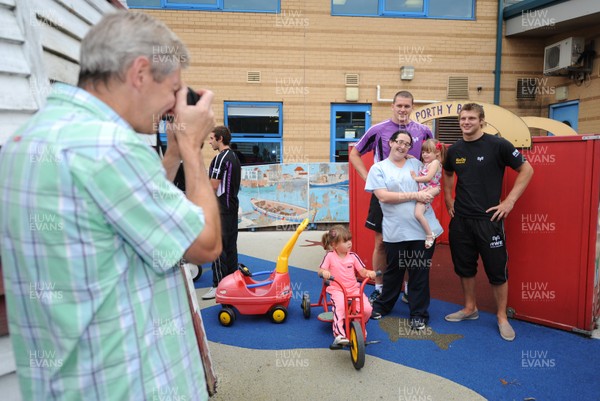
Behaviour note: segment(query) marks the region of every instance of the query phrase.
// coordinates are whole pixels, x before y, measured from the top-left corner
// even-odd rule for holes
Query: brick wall
[[[579,100],[579,123],[578,132],[582,134],[589,133],[600,133],[600,115],[593,110],[600,110],[600,26],[589,28],[560,33],[543,38],[504,38],[503,44],[502,75],[500,105],[521,116],[533,116],[548,117],[549,105],[574,100]],[[579,36],[585,38],[586,42],[594,41],[596,54],[593,65],[593,70],[583,83],[576,82],[566,77],[542,76],[544,48],[569,36]],[[535,100],[516,100],[516,82],[518,78],[536,78],[541,85]],[[564,101],[556,101],[556,87],[567,86],[568,96]],[[548,27],[548,31],[552,33],[552,27]]]
[[[353,17],[334,17],[330,15],[330,2],[319,0],[281,0],[281,14],[185,11],[147,11],[166,22],[190,48],[192,65],[183,75],[189,86],[211,88],[215,93],[215,107],[218,123],[223,121],[223,101],[283,101],[284,155],[286,147],[293,148],[297,157],[299,149],[305,149],[309,162],[329,161],[331,103],[345,103],[345,73],[359,73],[359,103],[372,103],[372,122],[376,123],[390,117],[389,102],[377,102],[376,85],[381,85],[381,97],[387,99],[400,89],[410,90],[417,99],[445,100],[449,75],[469,76],[469,96],[471,100],[493,103],[496,38],[497,2],[493,0],[477,0],[476,21]],[[515,101],[516,79],[523,76],[541,76],[543,49],[547,43],[542,39],[505,39],[502,64],[501,105],[520,115],[546,116],[550,99],[542,98],[527,102]],[[583,88],[574,88],[568,95],[577,96],[582,100],[581,130],[600,130],[598,118],[588,112],[598,105],[599,99]],[[400,81],[400,65],[415,66],[415,78],[411,81]],[[261,71],[261,84],[246,83],[247,71]],[[598,87],[597,73],[591,84]],[[475,89],[479,86],[483,87],[480,93]]]

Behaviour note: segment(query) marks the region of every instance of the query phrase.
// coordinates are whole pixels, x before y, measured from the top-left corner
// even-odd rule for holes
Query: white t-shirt
[[[407,159],[402,168],[397,167],[388,158],[373,165],[369,171],[366,183],[365,190],[372,193],[377,189],[385,189],[392,192],[418,192],[418,184],[411,176],[410,171],[417,173],[423,164],[415,158]],[[392,243],[417,240],[425,240],[426,234],[414,214],[416,201],[409,201],[397,204],[388,204],[380,202],[384,216],[382,224],[383,240]],[[424,214],[433,233],[439,235],[444,231],[430,206]]]

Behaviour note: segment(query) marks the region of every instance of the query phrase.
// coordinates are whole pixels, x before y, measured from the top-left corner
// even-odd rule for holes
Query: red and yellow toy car
[[[283,323],[286,319],[288,313],[287,309],[292,295],[292,290],[288,268],[288,259],[299,236],[310,221],[306,218],[298,227],[292,237],[283,248],[278,258],[275,270],[271,271],[250,272],[248,268],[242,265],[238,270],[222,279],[217,288],[215,301],[223,306],[218,315],[220,323],[224,326],[231,326],[236,318],[236,311],[241,314],[248,315],[267,314],[273,323]],[[269,275],[265,280],[259,280],[255,278]]]

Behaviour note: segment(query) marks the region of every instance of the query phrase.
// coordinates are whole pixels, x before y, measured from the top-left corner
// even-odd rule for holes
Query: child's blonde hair
[[[422,151],[424,150],[435,154],[436,150],[440,152],[440,161],[443,165],[446,155],[446,146],[441,142],[436,139],[432,138],[431,138],[422,143]]]
[[[352,235],[350,231],[346,227],[342,225],[335,225],[327,232],[323,234],[321,242],[324,249],[327,250],[332,250],[334,245],[340,242],[344,242],[352,239]]]

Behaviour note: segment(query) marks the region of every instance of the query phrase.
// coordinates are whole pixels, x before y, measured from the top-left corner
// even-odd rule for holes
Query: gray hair
[[[154,79],[160,82],[168,75],[180,68],[186,68],[189,64],[189,56],[187,48],[179,38],[162,22],[144,13],[124,11],[120,11],[104,16],[101,21],[91,28],[82,41],[80,53],[80,69],[78,86],[82,87],[87,84],[95,85],[100,82],[106,84],[113,78],[124,81],[126,71],[137,57],[142,56],[147,57],[151,64],[151,71]]]

